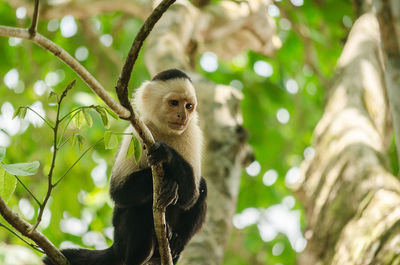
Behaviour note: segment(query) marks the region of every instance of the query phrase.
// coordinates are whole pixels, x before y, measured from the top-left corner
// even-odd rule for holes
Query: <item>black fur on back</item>
[[[182,71],[178,69],[169,69],[159,73],[155,76],[153,77],[152,81],[157,81],[157,80],[161,81],[165,81],[173,79],[183,78],[184,79],[188,79],[191,83],[191,80],[188,75],[187,75]]]

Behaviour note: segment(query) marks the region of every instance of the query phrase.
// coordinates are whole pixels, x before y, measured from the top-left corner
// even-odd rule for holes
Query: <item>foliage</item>
[[[279,8],[280,15],[275,18],[283,45],[273,58],[266,58],[253,52],[248,52],[228,62],[219,62],[218,71],[206,73],[198,63],[198,70],[215,82],[234,85],[244,93],[242,107],[245,128],[250,132],[250,143],[254,150],[259,169],[255,171],[248,170],[242,176],[237,212],[241,213],[252,206],[260,212],[272,206],[290,201],[292,193],[287,185],[289,172],[293,173],[305,156],[312,155],[311,143],[312,131],[322,113],[324,91],[333,73],[335,64],[351,24],[353,15],[349,0],[306,1],[300,6],[293,5],[302,1],[276,1],[274,6]],[[88,247],[110,245],[111,205],[108,194],[108,181],[115,148],[125,124],[109,118],[109,113],[81,80],[77,80],[75,87],[69,94],[60,111],[71,116],[62,134],[73,144],[65,144],[58,154],[54,176],[58,179],[79,159],[79,161],[54,191],[40,228],[57,246],[76,244]],[[2,165],[39,160],[40,164],[37,175],[21,177],[21,181],[41,200],[47,192],[46,180],[51,162],[52,137],[49,129],[30,115],[22,106],[39,106],[50,120],[55,120],[56,108],[53,98],[47,96],[51,91],[60,94],[69,82],[77,77],[73,72],[47,52],[29,42],[20,42],[14,39],[0,38],[0,48],[3,52],[0,67],[0,138],[7,142],[7,155],[2,157]],[[78,32],[70,37],[63,37],[59,28],[60,20],[40,21],[37,29],[78,58],[80,52],[89,52],[80,62],[99,78],[112,94],[121,66],[122,56],[129,48],[130,43],[141,22],[120,13],[112,13],[98,16],[87,21],[76,21]],[[234,265],[249,264],[295,264],[296,254],[289,239],[281,232],[267,243],[262,240],[258,227],[255,223],[242,229],[236,229],[231,237],[224,264]],[[24,188],[14,180],[8,182],[16,186],[15,193],[10,198],[10,205],[19,206],[20,213],[28,220],[34,220],[38,207]],[[0,1],[0,24],[12,26],[29,26],[29,17],[18,19],[9,4]],[[149,77],[140,56],[133,73],[133,87],[137,86]],[[14,130],[3,128],[1,122],[12,114],[17,110]],[[4,229],[0,229],[0,238],[12,243],[23,243]],[[5,79],[10,72],[18,75],[18,82],[10,88]],[[139,159],[138,142],[134,137],[129,151]],[[276,181],[266,181],[265,172],[278,172]],[[297,202],[288,206],[291,212],[302,211],[301,205]],[[111,48],[98,42],[98,36],[112,41]],[[256,70],[261,61],[262,67],[271,67],[272,73]],[[67,228],[72,222],[82,229],[73,231]],[[290,116],[288,121],[276,119],[278,114]],[[83,151],[93,146],[93,150],[81,158]],[[95,143],[104,137],[104,146]],[[306,221],[301,217],[301,225]]]
[[[57,185],[52,195],[39,228],[55,245],[82,244],[89,242],[111,243],[103,234],[110,235],[111,215],[111,205],[108,194],[107,177],[111,174],[108,165],[112,163],[114,150],[108,150],[98,143],[103,137],[106,128],[112,129],[106,142],[107,148],[116,148],[115,137],[121,137],[120,133],[126,124],[117,124],[110,116],[116,118],[92,93],[82,80],[77,80],[77,84],[69,94],[61,109],[63,125],[60,127],[58,144],[62,149],[57,156],[54,176],[56,181],[63,179],[62,185]],[[51,154],[54,149],[51,133],[42,121],[33,115],[25,105],[39,112],[45,119],[54,121],[56,117],[56,109],[55,98],[76,75],[51,54],[29,42],[24,42],[11,38],[0,38],[0,46],[4,54],[0,68],[0,105],[1,109],[0,118],[3,123],[0,127],[1,144],[7,146],[7,153],[1,166],[22,161],[39,160],[41,165],[36,175],[28,177],[18,174],[21,180],[41,202],[47,191],[47,176],[51,163]],[[107,48],[98,43],[92,47],[86,47],[91,41],[90,27],[100,24],[99,35],[103,36],[112,33],[119,37],[113,40],[113,46],[125,51],[129,48],[131,37],[138,29],[140,25],[138,21],[126,18],[123,14],[108,14],[89,21],[89,29],[84,26],[85,21],[73,21],[79,25],[79,32],[70,38],[63,37],[59,29],[60,21],[39,21],[38,31],[43,33],[72,54],[77,56],[79,50],[89,51],[88,58],[82,61],[83,65],[96,74],[104,84],[112,88],[120,70],[117,64],[122,57],[117,52],[113,58],[102,55]],[[9,204],[15,207],[24,218],[33,222],[37,216],[38,206],[22,185],[17,185],[14,195],[10,199]],[[0,24],[11,26],[29,26],[30,20],[28,16],[22,19],[16,18],[16,11],[4,2],[0,2]],[[132,81],[136,86],[149,76],[141,61],[136,67],[133,74],[139,76]],[[11,243],[22,243],[19,239],[0,228],[0,238]],[[86,229],[79,231],[68,231],[71,221]],[[140,154],[140,146],[134,140],[132,153],[138,158]],[[17,75],[17,83],[13,84],[7,76]],[[101,239],[91,240],[96,230]],[[55,23],[57,30],[51,30],[51,23]],[[84,156],[88,149],[94,149]],[[12,124],[6,125],[11,120]]]

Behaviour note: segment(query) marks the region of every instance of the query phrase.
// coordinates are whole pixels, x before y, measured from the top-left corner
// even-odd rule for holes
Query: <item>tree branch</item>
[[[141,28],[134,41],[129,52],[124,66],[116,86],[117,94],[122,106],[115,101],[92,75],[77,61],[63,49],[42,35],[36,33],[36,29],[38,14],[38,0],[36,0],[34,15],[32,25],[28,30],[14,27],[0,26],[0,36],[14,37],[31,40],[41,47],[51,52],[78,74],[97,95],[119,116],[124,119],[129,120],[148,149],[154,144],[154,139],[146,125],[140,120],[130,104],[128,92],[128,86],[132,70],[144,41],[162,15],[176,0],[164,0],[156,7]],[[160,209],[156,204],[159,193],[159,182],[160,178],[164,173],[161,165],[152,166],[153,180],[153,210],[155,229],[158,241],[161,260],[161,264],[165,265],[172,264],[168,241],[166,235],[165,209]],[[0,211],[7,221],[25,236],[29,237],[35,241],[38,233],[35,229],[40,221],[40,214],[34,227],[27,223],[11,212],[7,211],[8,207],[2,199],[0,202]],[[50,248],[45,244],[43,250],[58,264],[68,264],[63,255],[55,248]],[[53,186],[51,182],[51,173],[49,173],[49,192]],[[40,247],[44,242],[37,242]],[[46,205],[47,194],[44,203],[41,205]],[[56,156],[53,155],[53,162]],[[44,239],[51,244],[45,237]],[[55,149],[57,143],[55,140]]]
[[[174,0],[163,0],[153,11],[141,27],[132,44],[126,60],[117,83],[116,90],[119,101],[124,107],[128,108],[131,114],[129,120],[143,141],[148,151],[154,145],[154,139],[147,127],[138,117],[138,116],[133,109],[129,100],[128,87],[133,67],[137,59],[140,50],[144,42],[156,23],[161,17],[164,12],[176,1]],[[164,172],[161,163],[155,166],[152,166],[153,188],[153,212],[154,226],[160,252],[161,264],[166,265],[172,265],[172,259],[170,251],[169,243],[167,239],[165,213],[165,208],[161,208],[157,205],[160,189],[160,179],[164,176]]]
[[[133,67],[137,59],[140,50],[142,46],[144,41],[147,37],[153,28],[156,23],[161,17],[164,12],[176,1],[174,0],[163,0],[153,11],[149,17],[146,20],[140,29],[133,42],[130,49],[124,65],[117,83],[116,89],[119,100],[122,105],[127,108],[132,105],[129,102],[128,87]]]
[[[45,254],[45,252],[39,248],[38,247],[38,246],[31,243],[26,240],[17,233],[5,225],[1,223],[0,222],[0,227],[2,227],[17,237],[26,244],[35,250],[43,254]]]
[[[53,174],[55,166],[56,158],[57,153],[59,148],[58,148],[57,144],[58,140],[58,130],[60,122],[60,116],[61,104],[63,100],[66,96],[68,91],[75,85],[76,81],[77,80],[73,80],[66,88],[63,92],[57,103],[57,110],[55,124],[53,130],[53,151],[52,160],[50,168],[48,175],[48,186],[46,195],[42,204],[40,204],[38,216],[34,225],[31,232],[32,232],[37,228],[41,221],[44,211],[45,208],[50,197],[52,191],[54,187],[52,179],[53,179]]]
[[[0,26],[0,36],[14,37],[19,38],[30,40],[39,46],[51,52],[63,62],[71,68],[76,74],[82,78],[86,83],[104,102],[111,109],[119,116],[122,118],[127,118],[131,115],[129,111],[114,100],[97,80],[76,60],[68,53],[63,49],[42,35],[37,33],[32,37],[27,29],[18,28],[14,27]]]
[[[39,14],[39,0],[35,0],[35,3],[33,15],[32,22],[30,27],[29,30],[28,30],[32,37],[33,36],[37,33],[36,32],[37,26]]]
[[[57,264],[63,265],[68,264],[67,260],[49,240],[40,232],[36,230],[32,231],[32,225],[22,219],[8,207],[0,195],[0,212],[4,219],[23,235],[31,239]]]

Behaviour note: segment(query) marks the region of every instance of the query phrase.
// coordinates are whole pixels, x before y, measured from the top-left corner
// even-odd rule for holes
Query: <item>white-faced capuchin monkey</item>
[[[148,151],[144,150],[145,155],[136,163],[134,157],[127,158],[127,154],[132,135],[125,135],[116,156],[115,163],[112,170],[110,186],[110,194],[115,203],[113,215],[114,235],[114,244],[106,250],[66,249],[61,250],[72,265],[127,265],[160,264],[159,251],[154,229],[152,209],[153,193],[152,175],[150,165],[162,162],[165,175],[161,182],[161,194],[159,202],[161,206],[167,206],[166,211],[167,233],[174,265],[176,264],[184,248],[191,238],[202,226],[205,220],[207,187],[205,181],[201,176],[201,165],[202,133],[198,125],[197,102],[195,90],[189,77],[182,71],[175,69],[170,69],[157,74],[152,80],[144,83],[137,90],[134,97],[134,105],[156,140],[155,147]],[[43,262],[49,265],[53,264],[47,256]],[[135,134],[135,130],[130,126],[126,131]]]

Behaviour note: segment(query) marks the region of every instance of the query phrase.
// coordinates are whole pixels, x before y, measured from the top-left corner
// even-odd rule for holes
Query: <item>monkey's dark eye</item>
[[[169,100],[169,104],[172,106],[178,106],[179,104],[180,103],[176,100]]]
[[[187,103],[185,107],[187,108],[185,109],[192,110],[193,108],[193,104],[189,103],[188,104]]]

